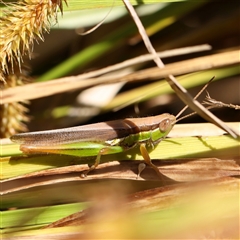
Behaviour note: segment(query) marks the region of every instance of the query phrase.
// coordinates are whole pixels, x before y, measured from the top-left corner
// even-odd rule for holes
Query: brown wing
[[[104,122],[99,123],[86,125],[75,127],[59,129],[46,131],[32,132],[13,135],[11,138],[12,141],[20,144],[29,145],[34,145],[38,146],[43,145],[50,145],[65,144],[75,142],[81,142],[85,141],[100,142],[117,138],[122,138],[127,136],[131,133],[135,133],[138,131],[138,127],[128,120],[118,120],[114,121]]]

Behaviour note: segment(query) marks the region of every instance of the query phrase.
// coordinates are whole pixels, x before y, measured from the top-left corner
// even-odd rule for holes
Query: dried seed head
[[[27,130],[25,125],[24,122],[29,122],[29,117],[25,114],[29,111],[28,110],[22,103],[10,103],[6,104],[1,104],[0,107],[0,138],[8,137],[20,131],[25,131]],[[5,76],[5,80],[6,80],[5,84],[1,81],[0,84],[1,89],[12,88],[12,87],[24,85],[27,82],[29,82],[26,77],[21,74],[17,69],[14,69],[15,73]],[[28,102],[24,102],[25,104]]]
[[[52,21],[57,21],[57,13],[58,7],[62,12],[62,0],[26,0],[16,4],[11,4],[7,11],[3,11],[3,17],[0,18],[0,65],[0,81],[4,81],[4,76],[8,74],[13,73],[13,68],[16,62],[21,71],[22,57],[27,54],[31,59],[31,54],[33,50],[33,44],[34,40],[44,40],[43,35],[44,32],[49,32]]]

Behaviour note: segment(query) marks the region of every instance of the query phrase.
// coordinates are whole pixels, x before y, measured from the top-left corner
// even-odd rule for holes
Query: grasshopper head
[[[162,134],[163,132],[166,137],[167,135],[171,130],[175,124],[176,120],[176,117],[173,115],[168,114],[164,114],[164,116],[162,120],[160,121],[159,125],[159,129]]]

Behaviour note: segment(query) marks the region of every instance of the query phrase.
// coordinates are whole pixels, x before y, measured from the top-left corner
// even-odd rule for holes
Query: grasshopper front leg
[[[145,143],[141,143],[143,144],[140,144],[140,151],[145,163],[149,165],[157,174],[160,178],[162,180],[164,180],[164,178],[162,174],[161,174],[159,170],[152,162],[148,152],[146,148],[146,144]],[[140,174],[139,172],[138,177]]]

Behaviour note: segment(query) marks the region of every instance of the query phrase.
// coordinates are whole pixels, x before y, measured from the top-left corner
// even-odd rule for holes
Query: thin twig
[[[240,110],[240,106],[239,105],[224,103],[220,101],[214,99],[210,97],[210,94],[206,91],[207,92],[207,96],[205,98],[205,102],[204,100],[203,104],[211,106],[213,108],[218,108],[225,107],[232,108],[236,110]]]

